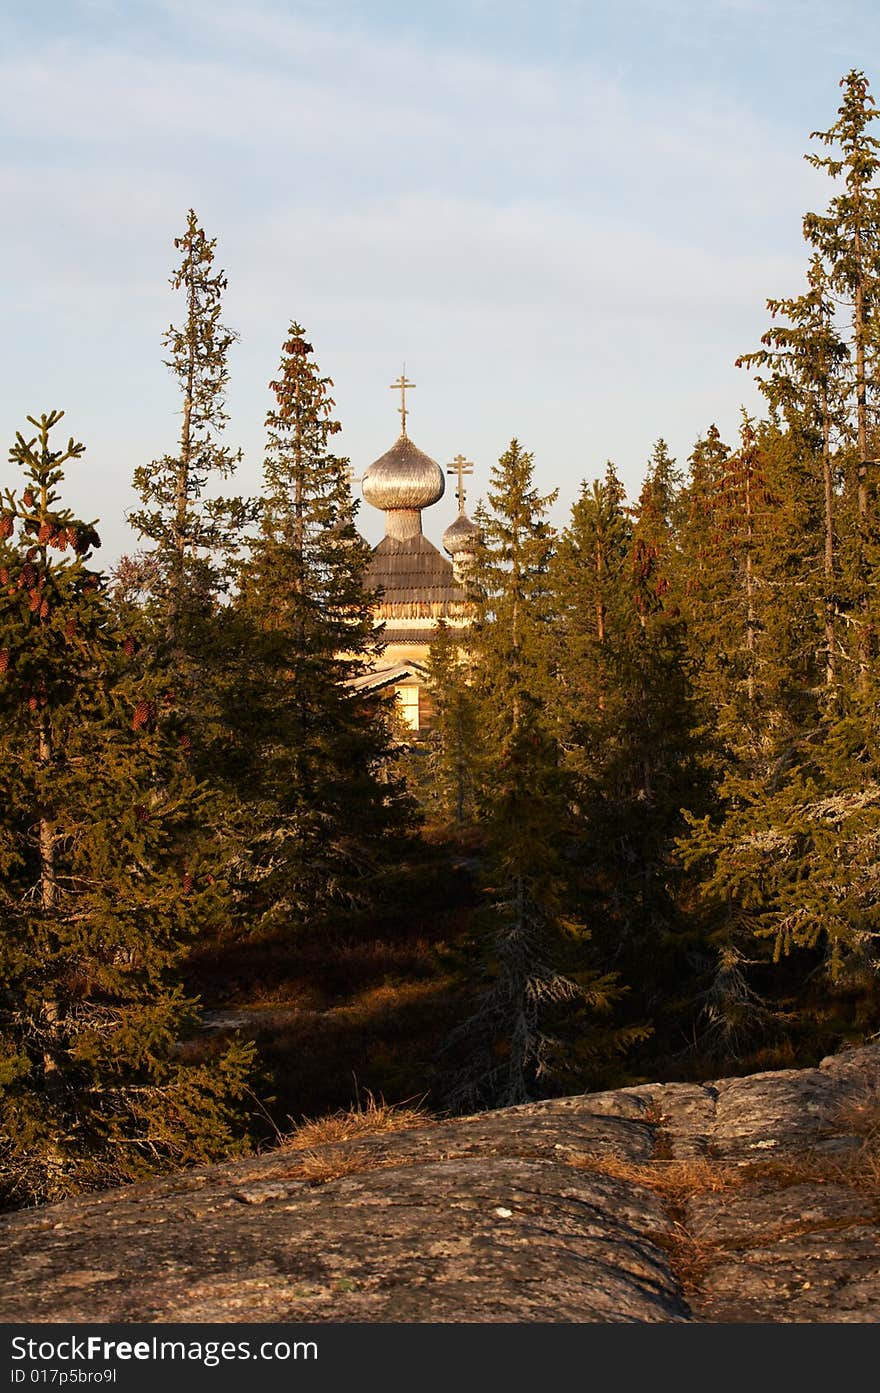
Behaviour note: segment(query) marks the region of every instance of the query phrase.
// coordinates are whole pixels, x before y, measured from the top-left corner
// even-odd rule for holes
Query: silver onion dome
[[[455,520],[448,526],[443,535],[442,542],[445,551],[454,558],[474,553],[479,530],[462,510]]]
[[[368,467],[362,478],[363,496],[371,505],[386,512],[400,510],[420,510],[435,503],[444,495],[445,479],[442,468],[425,453],[418,449],[406,435],[402,434],[392,448]]]

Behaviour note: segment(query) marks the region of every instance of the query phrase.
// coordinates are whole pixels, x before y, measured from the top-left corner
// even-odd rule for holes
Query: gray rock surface
[[[288,1149],[0,1218],[0,1319],[5,1321],[728,1322],[876,1322],[880,1316],[880,1175],[856,1123],[875,1116],[880,1092],[880,1044],[828,1058],[816,1069],[770,1073],[700,1085],[666,1084],[562,1099],[328,1145],[308,1156]]]

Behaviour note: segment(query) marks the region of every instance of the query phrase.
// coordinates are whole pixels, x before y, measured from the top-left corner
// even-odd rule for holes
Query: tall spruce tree
[[[730,462],[731,485],[721,502],[719,539],[727,540],[729,565],[719,567],[713,587],[691,596],[691,640],[714,634],[720,661],[715,672],[707,666],[700,673],[700,694],[719,757],[716,806],[709,817],[694,820],[691,834],[681,842],[684,859],[697,875],[706,933],[717,954],[717,973],[707,982],[703,1019],[717,1052],[740,1057],[758,1044],[771,1024],[771,1015],[756,996],[756,986],[769,1003],[803,987],[792,963],[782,972],[771,969],[771,898],[762,900],[746,870],[768,839],[768,830],[790,805],[804,800],[803,787],[815,779],[817,749],[825,739],[827,702],[827,617],[823,568],[824,534],[821,465],[803,433],[769,422],[752,431]],[[786,856],[773,875],[803,874],[804,863]],[[800,977],[815,966],[815,955]],[[787,1006],[789,1025],[797,1025]]]
[[[589,776],[590,758],[601,739],[597,729],[608,719],[617,694],[613,676],[613,651],[625,626],[627,562],[631,539],[631,519],[625,504],[625,491],[610,461],[603,480],[583,485],[572,510],[571,521],[559,539],[550,576],[558,614],[556,671],[561,690],[557,712],[558,730],[569,768]]]
[[[573,782],[575,814],[570,860],[583,912],[605,961],[613,964],[631,989],[626,1010],[634,1024],[649,1014],[657,1021],[678,989],[682,955],[673,942],[679,930],[675,898],[678,877],[673,861],[675,839],[683,829],[681,806],[697,797],[705,780],[699,761],[680,610],[670,591],[669,573],[674,546],[672,520],[677,508],[678,474],[662,439],[654,448],[637,506],[627,509],[614,472],[582,491],[560,540],[554,569],[560,726],[565,769]]]
[[[465,1110],[516,1104],[546,1092],[555,1082],[588,1074],[597,1057],[621,1042],[595,1018],[608,1012],[618,993],[613,977],[596,972],[585,959],[586,932],[567,913],[568,888],[564,860],[570,803],[554,736],[549,660],[552,616],[548,575],[555,536],[545,515],[556,494],[541,496],[533,485],[533,457],[514,439],[492,472],[488,511],[479,513],[480,537],[473,573],[476,613],[472,634],[474,682],[483,731],[482,820],[487,842],[488,902],[482,917],[481,959],[485,980],[472,1015],[454,1032],[449,1044],[462,1059],[449,1097],[452,1105]]]
[[[346,459],[332,454],[331,439],[341,428],[334,416],[330,379],[322,376],[300,324],[292,323],[283,346],[279,374],[270,385],[276,401],[267,418],[268,440],[257,536],[248,543],[248,555],[240,570],[238,594],[228,616],[240,656],[238,679],[230,685],[227,725],[232,743],[227,759],[240,792],[247,794],[256,824],[243,872],[254,881],[246,895],[255,924],[299,923],[335,901],[363,899],[383,857],[386,842],[402,831],[407,819],[400,782],[393,775],[389,726],[383,703],[353,687],[382,646],[372,620],[373,595],[364,581],[371,550],[357,532]]]
[[[229,351],[237,336],[222,323],[222,296],[227,284],[225,273],[214,268],[216,240],[207,238],[193,210],[189,211],[184,233],[173,242],[180,258],[169,283],[184,298],[182,320],[165,332],[166,365],[177,382],[181,403],[181,427],[176,451],[135,470],[134,485],[142,504],[128,518],[145,542],[145,550],[133,560],[126,558],[116,580],[127,579],[130,595],[140,603],[152,629],[141,662],[166,669],[166,685],[177,711],[186,719],[192,743],[194,766],[202,777],[214,778],[223,762],[223,693],[229,661],[220,602],[232,583],[234,561],[254,508],[242,498],[215,495],[214,485],[233,474],[241,454],[224,444]],[[230,827],[241,821],[233,799],[224,816]]]
[[[739,361],[770,372],[758,380],[777,419],[758,431],[758,443],[769,485],[766,518],[756,518],[753,553],[760,589],[755,601],[760,620],[755,646],[762,696],[752,728],[752,755],[727,732],[727,767],[720,785],[719,817],[696,824],[684,852],[702,867],[704,903],[734,931],[724,942],[741,956],[728,975],[731,983],[746,981],[741,968],[747,954],[763,962],[769,947],[777,964],[776,991],[787,986],[789,1028],[808,1033],[822,965],[832,982],[870,993],[876,981],[877,902],[870,866],[878,836],[875,605],[878,546],[871,459],[876,453],[874,385],[880,281],[880,143],[870,132],[875,113],[865,77],[854,69],[841,80],[844,94],[837,121],[829,130],[812,133],[831,153],[806,157],[839,183],[825,215],[807,214],[803,232],[813,250],[805,295],[767,302],[775,321],[757,350]],[[749,992],[744,1016],[754,1016],[755,999]]]
[[[839,632],[843,600],[836,515],[839,510],[838,463],[834,453],[845,433],[847,424],[845,378],[849,352],[835,322],[835,305],[821,260],[816,254],[810,261],[807,292],[797,297],[767,300],[774,323],[761,338],[762,348],[737,359],[737,365],[769,369],[769,375],[756,377],[772,411],[781,413],[821,492],[822,535],[821,592],[817,597],[823,624],[826,687],[834,690],[840,678],[841,644]],[[804,575],[805,584],[817,572],[811,564]],[[810,469],[811,462],[819,461],[821,473]]]
[[[233,1045],[209,1064],[186,1064],[179,1042],[195,1024],[195,1003],[185,997],[174,972],[188,937],[222,908],[222,887],[200,829],[206,796],[188,769],[185,745],[157,699],[132,679],[131,660],[136,638],[118,625],[102,574],[89,566],[98,533],[62,506],[58,491],[67,464],[81,456],[84,447],[71,438],[65,449],[54,449],[49,439],[63,412],[28,419],[34,434],[18,434],[10,458],[24,470],[24,487],[6,492],[0,513],[0,1111],[0,1194],[9,1203],[55,1199],[71,1192],[228,1154],[242,1134],[240,1111],[251,1065],[251,1048]]]
[[[880,141],[871,131],[878,114],[864,73],[853,68],[841,80],[843,95],[836,122],[825,131],[815,131],[810,135],[831,153],[805,155],[811,165],[826,172],[843,189],[832,197],[824,214],[806,213],[803,224],[805,238],[820,257],[828,285],[844,307],[850,319],[849,394],[855,458],[849,472],[848,489],[856,510],[855,585],[858,593],[857,666],[859,689],[865,693],[869,682],[868,670],[875,645],[876,617],[873,612],[873,576],[879,558],[874,483],[869,477],[869,465],[877,450],[877,364],[880,345],[880,193]]]
[[[237,335],[221,323],[222,295],[228,284],[224,271],[214,271],[216,239],[208,239],[191,208],[184,233],[173,241],[181,259],[169,281],[173,289],[183,293],[185,306],[182,324],[168,328],[162,341],[168,353],[166,365],[176,379],[181,397],[181,425],[177,451],[136,469],[133,484],[141,499],[141,507],[130,514],[129,521],[149,543],[158,575],[153,588],[160,600],[169,641],[178,648],[185,644],[186,624],[223,585],[224,577],[214,563],[217,555],[236,547],[248,510],[239,498],[206,497],[208,484],[232,475],[241,456],[221,440],[228,420],[224,402],[229,378],[227,355]]]

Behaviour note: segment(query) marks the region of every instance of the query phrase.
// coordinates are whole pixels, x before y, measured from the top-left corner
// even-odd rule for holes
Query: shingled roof
[[[420,610],[402,617],[417,617],[423,612],[426,616],[436,612],[436,606],[443,612],[448,605],[461,605],[465,599],[464,593],[454,580],[452,565],[422,533],[403,539],[387,536],[375,547],[367,571],[367,585],[372,588],[381,589],[380,611],[390,606],[405,606],[408,612],[414,607],[428,606],[424,612]]]

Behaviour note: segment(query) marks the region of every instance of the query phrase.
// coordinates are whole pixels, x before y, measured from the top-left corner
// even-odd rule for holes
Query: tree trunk
[[[833,483],[830,444],[830,422],[828,408],[827,393],[823,392],[822,397],[823,444],[822,451],[824,494],[824,566],[825,588],[824,623],[826,658],[826,686],[835,685],[837,660],[836,655],[835,604],[833,595],[834,583]]]
[[[854,238],[854,252],[857,269],[854,311],[854,332],[856,360],[857,454],[857,497],[859,540],[859,583],[861,590],[859,601],[862,619],[858,632],[858,687],[861,692],[867,691],[871,639],[867,585],[865,543],[868,522],[867,447],[867,387],[865,353],[866,341],[866,320],[864,300],[864,276],[862,268],[862,243],[860,230],[857,223]]]
[[[753,568],[753,549],[754,527],[752,501],[752,468],[751,459],[747,452],[744,459],[745,469],[746,556],[746,586],[747,608],[746,645],[748,656],[747,693],[750,705],[754,703],[756,691],[755,674],[755,638],[756,616],[754,599],[755,587]]]
[[[190,241],[187,277],[187,292],[188,296],[187,325],[188,356],[184,395],[175,505],[174,534],[173,540],[175,552],[171,612],[169,619],[169,639],[178,637],[183,603],[187,538],[188,498],[192,449],[192,416],[195,382],[197,319],[196,280],[192,246]]]

